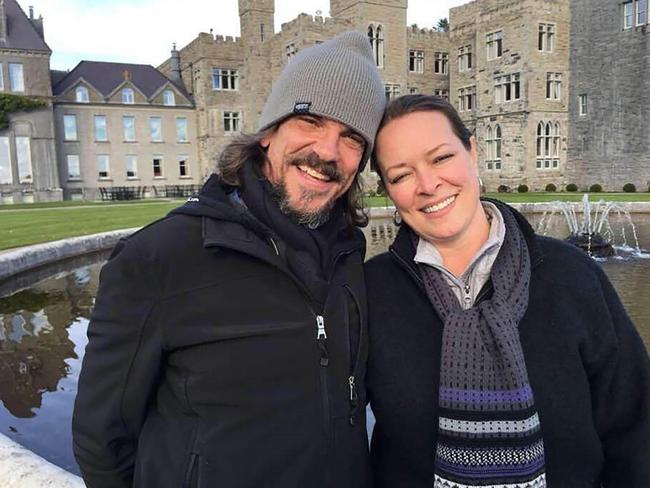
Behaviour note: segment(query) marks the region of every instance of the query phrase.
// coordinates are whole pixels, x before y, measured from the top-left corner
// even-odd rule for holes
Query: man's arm
[[[88,332],[89,339],[80,376],[73,418],[73,448],[88,488],[131,487],[139,433],[146,414],[149,401],[157,380],[162,357],[161,333],[156,323],[155,308],[157,297],[155,283],[146,260],[140,254],[134,238],[119,242],[109,260],[101,271],[99,288]]]
[[[607,332],[595,327],[594,342],[598,344],[596,358],[589,369],[595,422],[602,442],[605,459],[603,482],[605,488],[642,488],[650,486],[650,362],[642,341],[613,287],[604,274],[599,270],[603,295],[609,311],[609,316],[602,319],[609,322]]]

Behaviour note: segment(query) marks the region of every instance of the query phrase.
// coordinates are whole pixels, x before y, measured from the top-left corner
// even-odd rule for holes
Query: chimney
[[[43,17],[39,15],[38,19],[34,17],[34,7],[29,5],[29,19],[31,23],[42,39],[44,40],[44,36]]]
[[[182,83],[180,63],[180,54],[176,47],[175,42],[171,51],[170,66],[170,72],[171,70],[170,78],[173,82]]]
[[[7,35],[7,21],[5,11],[4,0],[0,0],[0,40],[6,41]]]

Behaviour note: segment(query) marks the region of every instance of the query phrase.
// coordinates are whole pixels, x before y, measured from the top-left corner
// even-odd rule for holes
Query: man
[[[234,140],[221,155],[219,176],[212,175],[199,194],[184,206],[118,244],[102,273],[73,418],[74,450],[88,487],[187,487],[262,488],[366,487],[368,480],[364,377],[366,352],[365,293],[362,269],[365,242],[356,225],[365,223],[358,203],[360,166],[367,160],[384,107],[384,89],[375,67],[367,38],[361,33],[349,32],[298,54],[279,77],[262,113],[259,133]]]

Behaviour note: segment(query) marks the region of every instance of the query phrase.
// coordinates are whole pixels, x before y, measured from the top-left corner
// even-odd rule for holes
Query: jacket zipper
[[[353,359],[351,350],[351,370],[349,378],[348,376],[349,394],[349,400],[351,407],[349,422],[353,427],[356,423],[356,417],[359,405],[358,402],[358,393],[356,384],[356,380],[358,372],[363,342],[365,339],[363,332],[364,332],[364,318],[360,304],[357,298],[353,292],[350,286],[346,284],[344,287],[350,295],[358,311],[359,317],[359,335],[356,354]]]

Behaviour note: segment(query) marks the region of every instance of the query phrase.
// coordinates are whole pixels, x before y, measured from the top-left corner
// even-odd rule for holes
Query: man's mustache
[[[331,181],[340,182],[342,178],[342,176],[335,162],[323,160],[315,152],[311,152],[306,155],[299,155],[291,158],[286,162],[290,165],[299,166],[307,166],[330,178]]]

